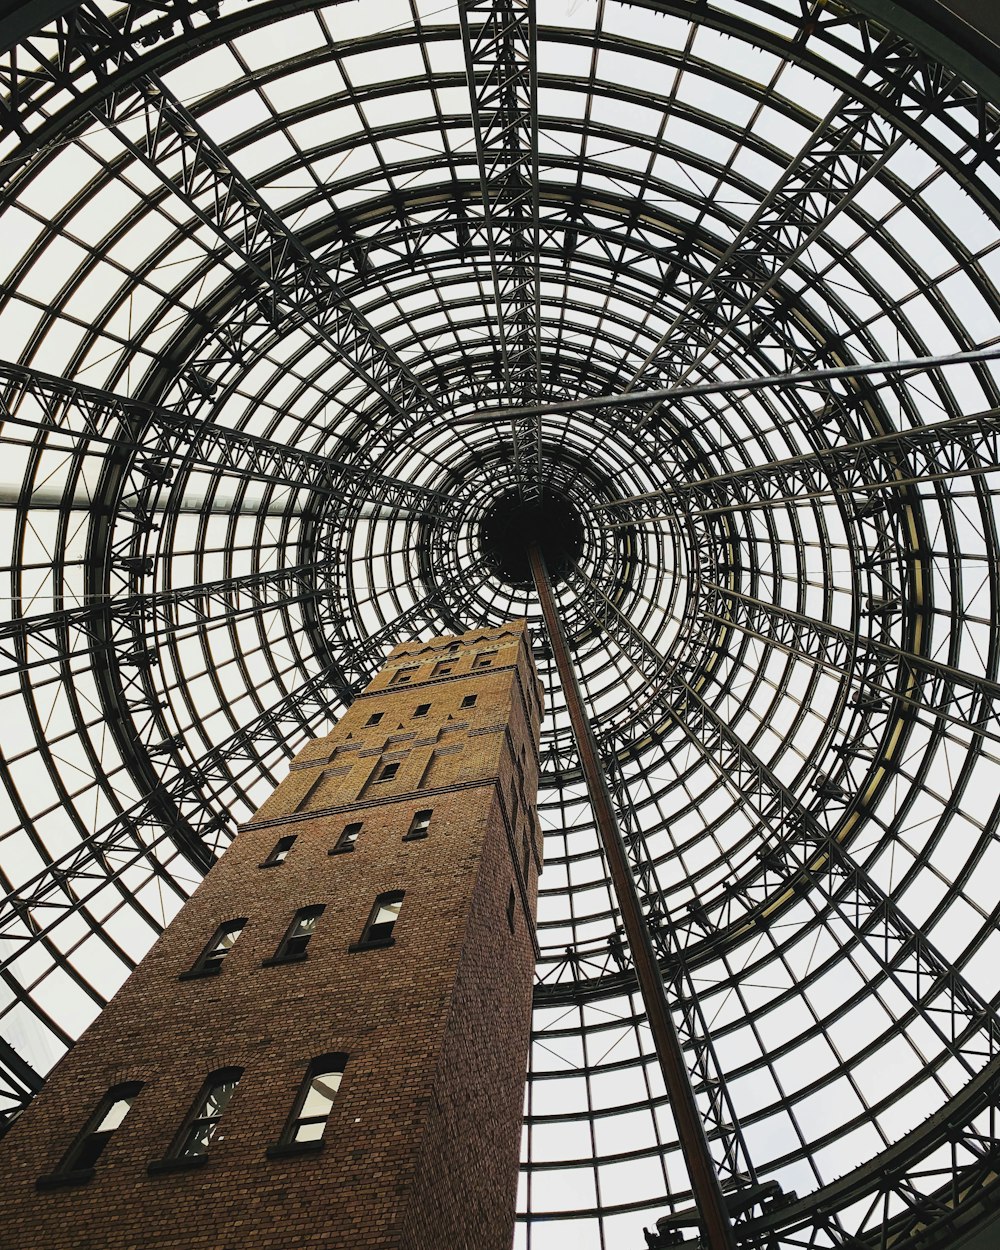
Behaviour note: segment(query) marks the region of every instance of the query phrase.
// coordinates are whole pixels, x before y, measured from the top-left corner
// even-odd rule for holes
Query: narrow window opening
[[[247,922],[246,918],[236,918],[223,923],[218,927],[210,941],[192,967],[181,975],[179,979],[189,979],[209,975],[214,975],[220,972],[224,959],[235,944],[243,928]]]
[[[354,944],[349,948],[351,952],[380,947],[386,947],[394,944],[393,930],[399,916],[405,892],[395,891],[382,894],[377,897],[358,943]]]
[[[392,762],[384,766],[376,779],[377,782],[384,782],[392,780],[396,775],[400,766],[399,762]]]
[[[38,1179],[36,1186],[40,1189],[84,1183],[93,1176],[96,1164],[104,1152],[113,1134],[121,1125],[142,1088],[142,1082],[132,1082],[112,1087],[103,1098],[64,1156],[56,1172]]]
[[[178,1170],[202,1165],[207,1161],[209,1145],[215,1135],[222,1117],[243,1074],[243,1069],[234,1067],[217,1070],[209,1075],[184,1121],[166,1158],[152,1162],[147,1170],[152,1173]]]
[[[463,709],[470,708],[475,706],[477,701],[477,695],[474,694],[463,697],[460,706]]]
[[[419,840],[427,837],[432,813],[432,808],[415,812],[408,830],[402,839],[406,841]]]
[[[272,1158],[320,1149],[324,1132],[345,1071],[348,1056],[343,1054],[321,1056],[312,1062],[297,1096],[281,1139],[277,1145],[268,1148],[267,1155]]]
[[[416,707],[413,713],[414,718],[426,717],[430,710],[431,704],[421,704]]]
[[[279,839],[267,857],[259,866],[263,868],[277,866],[283,863],[296,839],[296,835],[289,835]]]
[[[306,958],[308,944],[325,909],[324,905],[315,905],[298,910],[273,957],[264,961],[265,966],[286,962],[299,961]]]
[[[371,715],[366,722],[366,727],[370,727],[378,725],[382,719],[384,714],[383,712],[376,712]]]
[[[510,886],[506,915],[509,931],[513,934],[515,930],[515,908],[516,904],[514,887]]]
[[[362,829],[362,822],[356,822],[345,825],[335,845],[328,853],[329,855],[351,852],[355,849],[355,845]]]

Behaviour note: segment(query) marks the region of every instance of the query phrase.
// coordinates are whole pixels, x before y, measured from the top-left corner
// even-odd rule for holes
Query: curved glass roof
[[[517,1246],[617,1250],[670,1211],[693,1237],[688,1184],[533,590],[501,576],[482,541],[492,505],[506,497],[567,500],[583,531],[579,558],[555,586],[718,1166],[748,1246],[949,1245],[987,1209],[995,1171],[1000,750],[997,523],[1000,188],[997,109],[951,71],[843,3],[573,0],[379,0],[379,4],[174,0],[158,5],[81,4],[0,59],[0,364],[4,820],[0,836],[0,1029],[6,1105],[14,1107],[106,1002],[307,739],[324,731],[397,641],[529,618],[546,695],[540,802],[546,855]]]

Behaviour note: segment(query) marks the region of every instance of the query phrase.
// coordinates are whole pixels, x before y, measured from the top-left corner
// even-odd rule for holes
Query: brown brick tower
[[[507,1250],[511,1243],[534,958],[534,920],[541,841],[535,810],[540,693],[523,622],[399,648],[327,738],[312,741],[294,761],[287,778],[241,832],[121,991],[51,1076],[45,1088],[0,1144],[0,1245],[5,1250],[294,1250],[312,1246],[332,1250]]]

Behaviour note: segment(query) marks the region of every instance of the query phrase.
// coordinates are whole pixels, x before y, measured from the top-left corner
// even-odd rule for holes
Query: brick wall
[[[0,1247],[21,1250],[177,1250],[283,1247],[506,1250],[511,1243],[534,956],[533,926],[542,841],[534,810],[540,694],[521,622],[496,630],[401,646],[328,737],[311,742],[293,762],[288,776],[236,839],[118,995],[53,1073],[42,1093],[0,1144]],[[335,1051],[350,1056],[319,1150],[271,1158],[311,1059]],[[245,1070],[200,1166],[149,1175],[148,1164],[168,1156],[179,1126],[209,1071],[231,1066]],[[60,1185],[59,1160],[108,1088],[124,1081],[143,1081],[142,1090],[85,1183]],[[378,893],[406,891],[392,946],[351,952]],[[295,910],[325,904],[304,960],[267,967]],[[240,916],[248,922],[216,974],[182,980],[220,924]],[[405,840],[415,810],[433,809],[428,837]],[[363,823],[353,850],[330,855],[346,823]],[[279,837],[296,836],[284,863],[261,868]],[[392,780],[378,780],[387,762],[400,764]]]

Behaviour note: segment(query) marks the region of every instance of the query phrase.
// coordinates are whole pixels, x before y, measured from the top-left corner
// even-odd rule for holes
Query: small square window
[[[366,722],[366,727],[369,727],[378,725],[382,719],[384,714],[383,712],[376,712],[371,715]]]
[[[437,663],[432,672],[432,677],[441,677],[449,675],[454,671],[455,665],[454,661],[449,659]]]
[[[427,809],[416,812],[411,821],[408,831],[404,836],[403,841],[419,840],[427,837],[432,813],[432,809]]]
[[[413,718],[425,717],[429,713],[431,705],[429,704],[421,704],[416,707],[413,713]]]
[[[473,667],[478,669],[492,666],[497,653],[495,651],[482,654],[476,657]]]
[[[355,845],[362,829],[362,822],[354,822],[345,826],[335,845],[328,853],[329,855],[351,852],[355,849]]]
[[[392,762],[385,765],[384,766],[376,779],[377,782],[385,782],[394,779],[398,771],[400,766],[399,762]]]
[[[475,706],[477,701],[477,695],[474,694],[463,697],[460,706],[463,709],[470,708]]]
[[[411,666],[397,671],[390,681],[392,685],[406,684],[412,680],[413,675],[417,670],[416,666]]]

